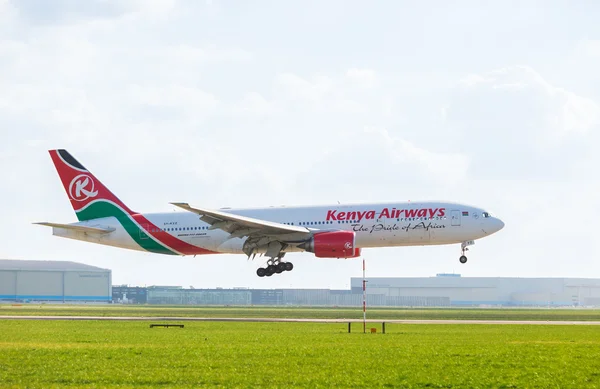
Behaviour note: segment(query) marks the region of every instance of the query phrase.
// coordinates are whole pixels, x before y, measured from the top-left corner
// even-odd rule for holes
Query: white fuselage
[[[344,230],[356,232],[356,247],[362,248],[451,244],[465,242],[485,237],[499,231],[504,226],[503,222],[479,208],[455,203],[441,202],[400,202],[398,203],[385,203],[296,207],[277,207],[246,209],[222,209],[223,212],[284,224],[302,227],[312,231]],[[128,216],[132,223],[126,225],[113,216],[76,223],[85,226],[98,226],[114,228],[110,233],[98,235],[58,228],[54,228],[54,235],[135,250],[152,251],[151,245],[144,245],[144,241],[157,240],[152,234],[156,232],[151,230],[158,228],[161,234],[168,234],[172,238],[199,249],[196,253],[188,248],[185,252],[174,249],[175,253],[189,255],[215,253],[241,254],[245,238],[231,238],[228,232],[218,229],[211,229],[210,225],[202,221],[197,214],[186,212],[171,212],[169,213],[152,213],[140,215],[149,221],[151,225],[145,225],[133,216]],[[287,252],[303,251],[292,244],[283,250]]]

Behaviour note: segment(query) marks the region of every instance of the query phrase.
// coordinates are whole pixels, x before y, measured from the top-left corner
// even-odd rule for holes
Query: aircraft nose
[[[505,224],[503,221],[498,218],[495,218],[495,230],[496,232],[499,231],[504,228]]]

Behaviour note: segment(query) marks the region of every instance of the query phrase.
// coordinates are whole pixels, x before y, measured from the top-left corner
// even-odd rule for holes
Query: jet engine
[[[355,233],[351,231],[331,231],[325,232],[316,233],[307,241],[297,246],[304,250],[315,254],[316,257],[323,258],[354,258],[360,256],[361,252],[361,249],[355,247]]]

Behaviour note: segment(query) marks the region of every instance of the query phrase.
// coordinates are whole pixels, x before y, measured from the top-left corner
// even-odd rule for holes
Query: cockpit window
[[[488,218],[492,216],[487,212],[484,212],[482,213],[484,218]]]

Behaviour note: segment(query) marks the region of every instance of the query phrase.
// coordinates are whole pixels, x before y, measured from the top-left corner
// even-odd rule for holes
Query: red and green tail
[[[145,250],[152,252],[166,254],[192,255],[213,253],[208,250],[194,246],[170,234],[150,221],[142,214],[133,211],[120,200],[90,172],[70,154],[64,149],[49,151],[51,157],[69,199],[79,221],[85,221],[110,217],[114,217],[136,243]]]
[[[129,215],[136,214],[130,209],[109,190],[91,173],[69,153],[64,149],[49,151],[51,157],[72,206],[79,220],[82,221],[106,217],[115,216],[115,208]]]

